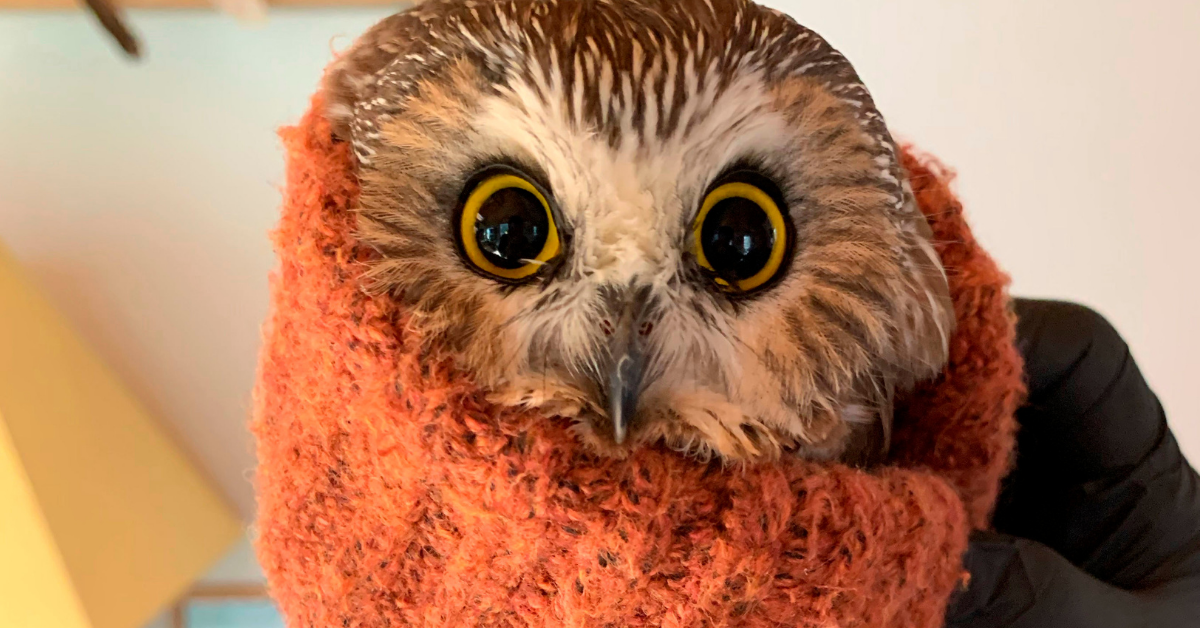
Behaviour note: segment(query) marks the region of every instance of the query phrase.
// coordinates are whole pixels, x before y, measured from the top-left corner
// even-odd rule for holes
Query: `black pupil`
[[[487,260],[499,268],[516,269],[523,266],[526,260],[535,259],[545,246],[549,231],[549,220],[547,212],[537,197],[529,191],[518,188],[505,188],[495,192],[485,200],[479,209],[475,225],[475,235],[478,246]]]
[[[701,244],[704,254],[715,273],[728,281],[745,280],[757,274],[768,263],[775,241],[774,230],[766,213],[757,203],[743,197],[732,197],[717,202],[709,211],[701,228]]]

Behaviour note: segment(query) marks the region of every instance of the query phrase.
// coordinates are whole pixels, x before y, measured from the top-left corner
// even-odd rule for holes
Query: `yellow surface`
[[[0,517],[0,626],[7,628],[38,628],[42,627],[69,628],[88,628],[88,623],[74,591],[72,584],[43,519],[0,416],[0,507],[3,513]]]
[[[44,521],[86,616],[94,628],[138,628],[178,595],[240,536],[242,527],[229,506],[194,469],[141,406],[84,344],[58,313],[24,280],[9,253],[0,245],[0,413]],[[18,577],[32,566],[0,562],[5,578]]]

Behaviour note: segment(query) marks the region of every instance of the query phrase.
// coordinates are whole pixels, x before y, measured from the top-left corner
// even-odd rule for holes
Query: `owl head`
[[[376,250],[367,276],[372,286],[404,304],[416,332],[430,348],[445,352],[498,403],[539,409],[551,420],[569,420],[579,438],[601,455],[624,455],[642,445],[663,444],[703,457],[743,460],[791,455],[856,462],[876,461],[887,448],[893,394],[941,371],[953,322],[945,275],[883,119],[850,64],[819,36],[777,12],[743,0],[431,0],[377,24],[340,57],[326,77],[324,99],[337,136],[353,145],[359,181],[358,237]]]

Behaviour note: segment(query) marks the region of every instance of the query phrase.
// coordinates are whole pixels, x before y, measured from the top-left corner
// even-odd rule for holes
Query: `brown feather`
[[[341,57],[325,80],[336,136],[353,143],[361,165],[360,238],[378,252],[369,275],[374,287],[405,301],[431,350],[448,353],[503,403],[541,408],[574,421],[579,437],[602,453],[623,456],[631,447],[659,441],[699,455],[741,460],[795,454],[871,465],[887,455],[893,394],[941,371],[953,322],[944,273],[929,243],[929,227],[917,210],[891,135],[850,64],[820,37],[781,14],[743,0],[431,1],[377,24]],[[604,194],[552,188],[577,239],[566,248],[570,263],[541,281],[516,287],[494,282],[469,269],[457,252],[452,215],[472,170],[492,158],[527,164],[561,186],[591,190],[614,182],[589,180],[592,171],[567,172],[543,152],[574,144],[614,155],[632,145],[634,160],[681,142],[704,142],[748,81],[762,89],[762,106],[724,121],[714,132],[734,138],[765,116],[782,121],[786,128],[783,146],[759,155],[786,198],[795,239],[781,280],[752,300],[736,301],[709,289],[685,251],[641,248],[637,262],[671,279],[646,286],[662,323],[645,340],[662,360],[643,396],[631,443],[613,443],[604,397],[591,369],[605,360],[603,324],[607,295],[625,288],[594,280],[619,264],[595,233],[618,239],[646,237],[604,224]],[[681,247],[698,192],[681,182],[654,180],[652,168],[633,172],[670,193],[640,191],[655,200],[637,218],[661,233],[667,248]],[[485,107],[503,103],[516,125],[546,115],[545,126],[530,125],[538,144],[497,154]],[[690,159],[703,152],[699,147],[677,158]],[[518,88],[534,95],[527,101],[515,96]]]

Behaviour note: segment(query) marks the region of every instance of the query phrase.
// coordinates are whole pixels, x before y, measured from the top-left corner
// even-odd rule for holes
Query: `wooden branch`
[[[140,57],[139,45],[136,38],[129,30],[124,21],[121,9],[108,0],[84,0],[105,30],[115,39],[120,47],[130,56],[136,58]]]
[[[264,0],[213,0],[213,4],[219,9],[233,16],[234,18],[243,22],[260,22],[265,20],[267,16],[267,2]]]

